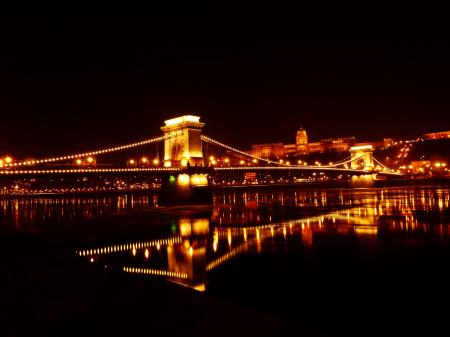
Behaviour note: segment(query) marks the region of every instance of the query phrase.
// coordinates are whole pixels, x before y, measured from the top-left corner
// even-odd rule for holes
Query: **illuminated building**
[[[251,150],[249,153],[254,156],[267,159],[268,158],[278,158],[284,156],[284,147],[283,143],[269,143],[265,144],[255,144],[251,146]]]
[[[412,161],[410,167],[408,167],[408,168],[413,171],[411,172],[417,174],[429,172],[431,165],[431,164],[430,160],[421,160],[419,161]]]
[[[304,128],[302,127],[297,131],[296,138],[296,150],[298,154],[306,154],[307,152],[308,138],[306,130],[302,129]]]
[[[385,147],[389,147],[393,145],[394,143],[393,139],[391,138],[384,138],[383,141],[383,146]]]
[[[284,155],[288,155],[297,154],[297,145],[295,144],[287,144],[283,146],[284,150]]]
[[[324,139],[320,141],[322,147],[321,152],[327,152],[332,151],[341,152],[345,152],[349,151],[350,147],[352,146],[356,143],[356,139],[352,136],[353,137],[348,137],[332,138]]]
[[[296,143],[294,144],[273,143],[263,144],[253,144],[251,148],[250,154],[263,158],[277,158],[292,155],[306,155],[312,153],[323,153],[331,151],[341,152],[345,152],[349,151],[351,146],[355,145],[356,141],[355,137],[345,137],[324,139],[319,142],[308,143],[308,134],[304,128],[300,128],[297,132],[296,137]]]
[[[201,129],[205,124],[199,121],[200,117],[191,115],[186,115],[179,117],[164,121],[166,125],[160,128],[164,133],[166,138],[164,142],[165,149],[164,164],[165,167],[184,167],[188,165],[203,165],[203,158],[201,136]]]
[[[428,133],[423,135],[424,138],[427,139],[443,139],[450,138],[450,131],[441,131],[443,132]]]
[[[253,144],[250,151],[248,153],[255,156],[263,158],[278,158],[286,156],[305,155],[316,153],[339,152],[348,152],[352,146],[370,146],[374,149],[391,146],[393,142],[391,138],[386,138],[382,141],[378,142],[371,142],[357,143],[354,136],[347,137],[327,138],[321,140],[317,142],[309,142],[307,131],[303,128],[300,128],[296,134],[296,143],[294,144],[273,143],[259,144]]]

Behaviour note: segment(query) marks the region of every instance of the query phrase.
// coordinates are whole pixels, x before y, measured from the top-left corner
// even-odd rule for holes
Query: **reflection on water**
[[[100,233],[94,242],[79,242],[75,253],[88,262],[103,265],[108,270],[118,270],[131,274],[162,278],[202,291],[208,289],[208,275],[225,264],[232,267],[234,261],[247,254],[270,254],[277,251],[314,250],[317,236],[326,233],[333,237],[348,236],[360,240],[364,244],[376,243],[386,237],[407,237],[412,235],[419,239],[430,238],[444,240],[449,236],[449,190],[436,188],[419,188],[415,189],[302,191],[282,192],[227,192],[215,194],[214,204],[209,214],[176,209],[155,208],[156,196],[127,196],[104,198],[41,198],[0,200],[1,228],[13,227],[40,235],[48,224],[67,227],[67,232],[60,235],[69,235],[77,219],[90,220],[89,232],[95,228],[98,220],[107,216],[128,215],[119,221],[127,222],[133,213],[146,227],[144,234],[140,233],[138,238],[117,237],[110,241]],[[156,211],[157,216],[149,219],[147,215]],[[239,271],[234,276],[239,277]]]

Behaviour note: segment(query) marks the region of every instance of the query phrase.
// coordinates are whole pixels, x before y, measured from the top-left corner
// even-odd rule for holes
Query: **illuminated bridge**
[[[127,144],[77,153],[69,153],[57,156],[36,159],[20,160],[4,159],[0,161],[0,177],[24,177],[33,178],[45,176],[57,177],[72,176],[100,176],[131,175],[135,176],[150,174],[162,176],[172,174],[176,176],[176,183],[195,185],[208,185],[208,175],[253,172],[315,172],[345,174],[349,177],[368,176],[377,177],[401,176],[398,172],[393,171],[374,158],[372,146],[360,146],[352,147],[348,157],[338,162],[327,165],[293,165],[255,156],[202,134],[204,123],[200,122],[200,116],[186,115],[165,121],[165,125],[161,128],[163,135]],[[152,158],[144,156],[139,159],[122,159],[129,154],[136,155],[137,151],[149,150],[153,145],[157,149],[160,144],[163,148],[163,157],[159,159],[159,153]],[[207,155],[211,148],[224,153],[221,159]],[[123,158],[118,160],[116,156]]]

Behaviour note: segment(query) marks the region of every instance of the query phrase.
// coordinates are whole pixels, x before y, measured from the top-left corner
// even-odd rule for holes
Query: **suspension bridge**
[[[207,176],[211,174],[249,172],[299,172],[310,171],[345,173],[352,177],[365,176],[400,176],[399,173],[385,166],[373,156],[373,147],[367,145],[351,147],[348,157],[338,162],[327,165],[291,165],[266,158],[258,157],[202,134],[202,129],[205,124],[200,121],[200,117],[191,115],[186,115],[167,120],[161,128],[163,135],[127,144],[77,153],[70,153],[57,156],[26,160],[18,160],[7,162],[0,162],[0,177],[14,177],[69,176],[92,176],[125,175],[154,174],[163,176],[170,175],[176,175],[175,184],[188,185],[207,185]],[[130,162],[114,164],[101,165],[103,157],[147,147],[153,144],[162,144],[164,149],[163,160],[155,160],[152,167],[149,160],[145,159],[145,165],[130,165]],[[204,148],[213,147],[226,152],[227,156],[221,163],[208,161]],[[83,163],[88,165],[79,165]]]

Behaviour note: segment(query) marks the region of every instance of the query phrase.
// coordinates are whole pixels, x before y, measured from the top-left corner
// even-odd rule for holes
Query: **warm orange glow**
[[[142,163],[147,163],[148,161],[147,157],[142,157],[141,160]]]
[[[244,165],[245,163],[245,161],[244,160],[240,160],[240,165]]]
[[[159,160],[155,158],[153,161],[154,166],[155,165],[158,165],[159,164]]]
[[[130,165],[134,165],[135,164],[135,160],[134,159],[130,159],[129,162]]]
[[[82,164],[82,160],[81,159],[77,159],[76,162],[77,165],[81,165]]]
[[[209,159],[209,161],[214,161],[215,160],[214,156],[210,156]]]
[[[253,159],[252,162],[256,164],[258,161],[257,159]]]
[[[208,185],[208,181],[207,176],[206,174],[194,174],[190,177],[190,181],[193,186],[206,186]]]
[[[224,161],[225,163],[229,163],[229,158],[225,158]]]
[[[88,158],[86,159],[88,163],[93,163],[94,162],[94,158],[89,156],[90,157],[86,157]]]
[[[13,160],[12,157],[8,156],[7,155],[4,159],[4,160],[6,164],[10,164]]]
[[[166,126],[171,126],[185,122],[191,122],[198,123],[200,118],[201,117],[190,115],[186,115],[184,116],[183,116],[175,118],[168,120],[165,121]]]
[[[189,185],[190,181],[190,178],[188,174],[180,174],[178,177],[178,181],[177,179],[178,184],[184,186]]]

